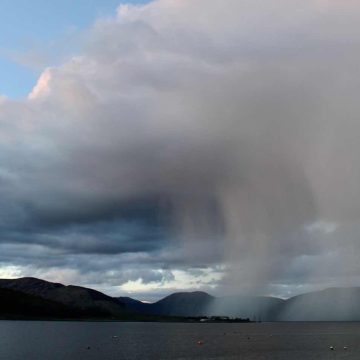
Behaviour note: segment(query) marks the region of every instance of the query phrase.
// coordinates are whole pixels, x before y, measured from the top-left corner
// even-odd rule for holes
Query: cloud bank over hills
[[[277,0],[266,1],[212,0],[157,0],[144,5],[121,5],[113,18],[100,20],[87,32],[85,50],[60,66],[45,69],[28,98],[21,101],[0,99],[0,247],[1,276],[33,275],[55,281],[79,283],[118,294],[120,290],[157,293],[184,288],[232,292],[233,288],[244,291],[285,296],[325,286],[358,284],[360,269],[358,264],[360,200],[358,188],[360,177],[358,130],[358,114],[360,6],[356,2]]]

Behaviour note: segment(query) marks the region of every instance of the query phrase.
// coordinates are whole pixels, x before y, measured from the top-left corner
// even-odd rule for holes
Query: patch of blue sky
[[[3,95],[10,98],[20,98],[26,95],[31,89],[35,83],[37,79],[38,74],[34,71],[25,66],[18,64],[3,57],[0,57],[0,96]]]

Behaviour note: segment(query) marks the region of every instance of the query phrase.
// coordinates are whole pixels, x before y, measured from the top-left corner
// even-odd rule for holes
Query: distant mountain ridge
[[[224,316],[246,318],[258,321],[360,321],[360,288],[332,288],[300,295],[285,300],[271,297],[251,296],[216,297],[200,291],[174,293],[152,304],[143,302],[127,297],[114,298],[92,289],[76,286],[50,282],[35,278],[27,277],[16,279],[0,279],[0,318],[60,318],[134,320],[134,319],[148,321],[166,319],[166,317],[185,317]]]
[[[276,320],[281,321],[360,321],[360,287],[354,287],[352,288],[330,288],[323,290],[304,294],[293,297],[287,300],[283,305],[277,315]]]
[[[284,302],[284,300],[270,297],[247,296],[229,297],[222,297],[220,298],[212,296],[204,292],[197,291],[193,292],[181,292],[172,294],[152,304],[145,304],[134,300],[128,301],[129,298],[119,297],[120,301],[124,302],[126,307],[135,311],[157,315],[170,316],[224,316],[246,318],[253,320],[258,320],[269,321],[274,320],[274,313],[276,308]]]
[[[352,288],[332,288],[300,295],[291,298],[286,300],[272,297],[250,296],[214,297],[208,294],[199,292],[179,293],[172,294],[159,301],[152,304],[145,304],[133,299],[130,301],[124,301],[125,298],[118,299],[125,302],[125,306],[129,309],[133,309],[139,312],[171,316],[223,316],[247,318],[254,321],[360,321],[360,287]]]
[[[152,304],[140,302],[130,298],[119,297],[117,299],[125,303],[126,308],[143,313],[166,316],[204,316],[208,315],[207,308],[215,298],[212,296],[204,292],[197,291],[195,292],[181,292],[172,294]]]

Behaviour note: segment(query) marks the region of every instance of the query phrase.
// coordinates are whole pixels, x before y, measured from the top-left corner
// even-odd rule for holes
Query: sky
[[[0,72],[1,76],[0,93],[13,98],[20,98],[26,96],[33,86],[44,67],[57,64],[67,56],[71,56],[71,52],[77,50],[75,44],[80,47],[79,41],[73,41],[84,30],[89,28],[97,19],[114,16],[115,10],[120,4],[120,0],[105,0],[101,1],[95,0],[54,0],[50,1],[44,0],[2,0],[0,6]],[[133,0],[126,3],[141,4],[147,0]]]
[[[91,287],[115,296],[130,296],[142,300],[153,301],[174,291],[203,290],[215,295],[254,294],[287,297],[308,291],[335,286],[360,286],[359,242],[360,214],[359,110],[360,6],[356,1],[318,0],[196,0],[157,0],[145,3],[118,3],[114,1],[4,1],[0,19],[0,277],[35,276],[46,280]]]

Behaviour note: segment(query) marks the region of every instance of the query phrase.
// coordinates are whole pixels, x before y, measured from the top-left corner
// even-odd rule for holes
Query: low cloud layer
[[[46,68],[26,100],[0,99],[0,259],[2,276],[37,275],[53,280],[93,285],[112,293],[135,291],[157,295],[168,289],[197,288],[227,293],[252,292],[285,296],[306,290],[331,285],[359,285],[360,270],[357,261],[360,245],[357,235],[360,217],[359,108],[358,96],[360,45],[360,7],[355,1],[285,0],[258,1],[238,0],[157,0],[145,5],[121,5],[113,19],[100,19],[87,33],[84,53],[74,56],[61,66]]]

